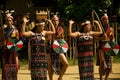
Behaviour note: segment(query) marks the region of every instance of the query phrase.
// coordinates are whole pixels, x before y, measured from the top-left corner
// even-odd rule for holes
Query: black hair
[[[82,25],[82,23],[84,23],[91,20],[88,19],[84,19],[81,23],[81,27],[79,31],[82,32],[84,31],[84,28],[87,24]]]
[[[37,19],[36,21],[35,19],[35,24],[40,23],[46,22],[45,21],[45,19]],[[34,33],[37,29],[37,26],[36,24],[32,30]]]
[[[42,23],[46,21],[43,19],[38,19],[35,21],[35,25],[37,23]]]

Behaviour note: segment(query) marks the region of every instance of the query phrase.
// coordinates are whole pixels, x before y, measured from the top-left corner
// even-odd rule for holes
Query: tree
[[[57,0],[58,2],[58,7],[57,8],[59,13],[60,11],[60,15],[66,18],[66,19],[73,18],[78,21],[81,20],[82,20],[88,16],[89,17],[92,15],[90,13],[92,9],[94,9],[98,12],[100,10],[108,9],[109,6],[111,6],[112,2],[111,0]]]

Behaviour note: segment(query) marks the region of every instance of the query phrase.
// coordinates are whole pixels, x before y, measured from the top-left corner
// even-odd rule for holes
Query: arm
[[[114,34],[114,30],[115,29],[111,28],[111,32],[109,33],[110,37],[111,42],[112,41],[115,41]]]
[[[28,37],[34,35],[34,33],[30,31],[26,32],[25,29],[26,23],[28,22],[27,18],[24,17],[23,20],[22,28],[21,29],[21,33],[23,36]]]
[[[64,29],[62,34],[61,35],[63,40],[64,38]]]
[[[16,30],[16,38],[19,39],[19,33],[17,29]]]
[[[51,20],[47,20],[50,24],[52,31],[45,31],[45,35],[51,35],[56,33],[55,28]]]
[[[97,31],[92,31],[93,36],[96,37],[100,36],[103,32],[102,33],[102,29],[98,21],[95,20],[94,22],[98,29]]]
[[[69,23],[69,36],[72,37],[76,37],[81,35],[80,32],[72,32],[72,27],[74,26],[72,26],[74,22],[75,21],[70,20]]]

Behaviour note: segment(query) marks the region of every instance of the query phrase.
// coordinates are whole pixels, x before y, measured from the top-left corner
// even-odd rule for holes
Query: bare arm
[[[51,35],[56,33],[54,26],[51,20],[47,20],[49,23],[51,27],[52,31],[45,31],[45,35]]]
[[[96,31],[92,31],[93,36],[96,37],[102,34],[102,32],[103,34],[102,29],[98,21],[95,20],[94,22],[95,24],[98,28],[98,30]]]
[[[23,22],[21,30],[21,34],[26,37],[28,37],[33,35],[35,34],[31,31],[26,32],[25,29],[27,21],[28,22],[27,18],[23,18]]]
[[[114,34],[114,30],[115,29],[111,28],[111,32],[109,33],[110,37],[111,42],[112,41],[115,41]]]
[[[16,38],[19,39],[19,33],[17,29],[16,32]]]
[[[69,36],[71,37],[75,37],[80,36],[80,32],[72,32],[72,26],[73,28],[72,24],[73,26],[74,21],[70,20],[69,23]]]

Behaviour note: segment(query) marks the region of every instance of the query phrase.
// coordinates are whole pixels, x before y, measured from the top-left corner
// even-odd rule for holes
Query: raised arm
[[[101,27],[98,21],[94,20],[94,22],[97,27],[97,31],[92,31],[94,37],[95,36],[96,37],[101,35],[103,32]]]
[[[33,35],[35,34],[31,31],[26,32],[25,30],[26,24],[28,21],[26,17],[25,18],[24,16],[23,21],[21,29],[21,32],[22,36],[28,37]]]
[[[74,21],[70,20],[69,23],[69,36],[71,37],[75,37],[80,36],[80,32],[72,32],[72,29]]]
[[[45,31],[45,35],[51,35],[56,33],[55,28],[51,20],[47,19],[47,21],[48,21],[50,25],[52,30],[50,31]]]

